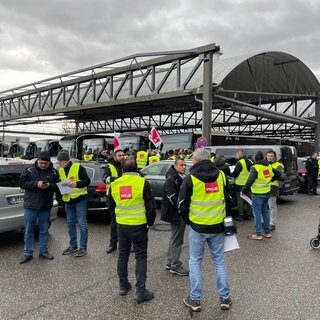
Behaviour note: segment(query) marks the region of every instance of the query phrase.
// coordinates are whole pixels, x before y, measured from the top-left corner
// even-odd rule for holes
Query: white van
[[[299,188],[298,170],[297,159],[297,153],[296,148],[292,146],[270,145],[226,145],[222,146],[209,146],[205,148],[211,152],[217,155],[224,155],[230,165],[235,165],[236,161],[236,152],[239,150],[243,150],[248,158],[254,159],[254,155],[260,150],[266,157],[267,152],[271,150],[275,151],[277,159],[284,167],[285,177],[286,177],[285,181],[280,181],[280,195],[290,195],[298,192]]]

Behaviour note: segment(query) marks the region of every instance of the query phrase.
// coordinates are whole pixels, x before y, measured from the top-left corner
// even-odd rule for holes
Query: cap
[[[50,161],[50,153],[47,151],[44,151],[40,152],[38,156],[38,160],[49,161]]]
[[[67,150],[62,150],[58,153],[57,160],[60,161],[64,160],[69,161],[70,159],[69,151]]]

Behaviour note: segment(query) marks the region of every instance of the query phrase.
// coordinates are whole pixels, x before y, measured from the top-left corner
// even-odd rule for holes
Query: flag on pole
[[[160,144],[161,146],[162,140],[157,130],[153,127],[152,128],[150,132],[149,139],[152,142],[156,148],[159,148]]]
[[[121,144],[119,139],[120,135],[119,133],[114,132],[114,152],[118,150],[119,149],[121,149]]]

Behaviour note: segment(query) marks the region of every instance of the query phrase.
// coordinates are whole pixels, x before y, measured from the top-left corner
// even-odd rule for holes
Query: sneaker
[[[184,304],[192,310],[192,311],[199,312],[201,311],[200,301],[198,300],[192,300],[189,295],[188,297],[187,297],[183,300]]]
[[[139,304],[145,301],[149,301],[153,299],[154,298],[154,294],[150,291],[149,292],[146,288],[143,293],[138,293],[136,294],[134,299],[135,299],[138,304]]]
[[[80,257],[84,256],[87,252],[86,248],[80,248],[76,253],[75,257],[76,255],[76,257]]]
[[[20,264],[25,264],[29,262],[33,259],[33,256],[31,255],[24,255],[22,259],[20,260]]]
[[[39,253],[39,257],[40,259],[53,260],[54,258],[54,256],[47,251],[43,252],[41,252]]]
[[[165,266],[166,270],[170,270],[171,269],[171,265],[170,264],[166,264],[166,268]]]
[[[189,271],[185,269],[181,264],[180,266],[173,268],[172,266],[170,269],[170,273],[175,274],[182,276],[187,276],[189,275]]]
[[[128,293],[132,288],[131,284],[129,282],[125,285],[120,285],[119,295],[122,296],[124,296],[128,294]]]
[[[67,255],[75,252],[79,249],[77,247],[73,247],[71,246],[69,247],[62,252],[62,255]]]
[[[261,235],[265,238],[271,238],[272,237],[271,233],[264,233]]]
[[[220,298],[220,308],[223,310],[229,310],[232,303],[232,301],[230,297],[226,299],[225,299],[221,297]]]
[[[248,237],[249,239],[254,240],[262,240],[263,239],[262,235],[259,235],[255,233],[253,234],[249,234]]]

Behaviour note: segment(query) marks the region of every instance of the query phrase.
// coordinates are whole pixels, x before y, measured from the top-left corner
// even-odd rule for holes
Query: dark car
[[[298,169],[299,187],[299,192],[304,193],[308,192],[307,191],[307,171],[305,167],[306,162],[307,158],[298,158],[297,161],[298,165]]]
[[[161,201],[161,200],[163,196],[164,188],[164,184],[166,180],[165,176],[168,171],[173,164],[174,164],[174,160],[164,160],[159,162],[149,165],[141,170],[142,173],[150,184],[152,188],[154,196],[157,201]],[[186,169],[186,173],[188,173],[190,168],[192,165],[192,161],[188,160],[186,160],[187,167]]]
[[[85,168],[88,175],[91,181],[89,186],[87,187],[88,193],[88,214],[105,214],[108,220],[110,219],[110,215],[107,206],[106,186],[104,180],[104,175],[106,167],[106,163],[101,163],[94,161],[86,162],[72,159],[73,162],[80,162],[83,167]],[[57,164],[54,165],[58,168]],[[60,206],[62,207],[61,201]]]

